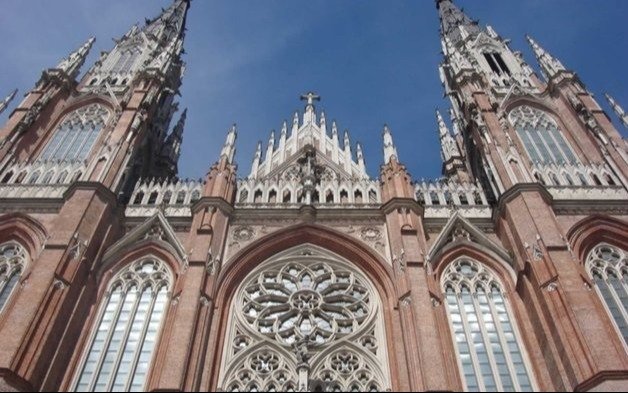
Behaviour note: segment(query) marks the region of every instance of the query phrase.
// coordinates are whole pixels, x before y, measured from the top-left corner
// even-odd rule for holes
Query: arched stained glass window
[[[57,128],[52,138],[44,149],[39,158],[40,161],[54,161],[65,162],[82,161],[86,159],[101,131],[108,119],[110,114],[105,108],[98,104],[93,104],[79,109],[69,114]]]
[[[528,154],[533,162],[538,163],[550,164],[551,163],[562,164],[566,163],[577,164],[578,161],[568,143],[564,137],[556,122],[546,113],[538,109],[527,106],[520,106],[510,112],[509,117],[510,121],[523,143]]]
[[[110,284],[109,289],[101,304],[101,310],[88,347],[80,367],[75,384],[75,391],[143,391],[150,368],[154,350],[157,343],[168,300],[168,295],[172,280],[170,272],[163,262],[152,259],[148,259],[135,262],[117,274]]]
[[[26,266],[28,261],[28,255],[25,249],[20,245],[14,242],[10,242],[0,245],[0,311],[3,310],[11,295],[13,293]]]
[[[595,287],[597,292],[605,304],[608,312],[614,321],[625,343],[628,344],[628,258],[625,251],[616,247],[606,244],[600,244],[593,249],[588,256],[586,263],[586,267],[588,272],[595,283]]]
[[[383,391],[390,388],[382,310],[378,294],[369,280],[348,262],[335,254],[311,245],[302,245],[271,258],[246,277],[233,300],[224,352],[225,361],[220,374],[219,387],[227,391],[300,391],[316,388],[307,384],[319,380],[323,385],[312,391]],[[296,371],[306,362],[308,371]]]
[[[443,274],[442,283],[450,323],[465,389],[469,391],[532,391],[533,387],[530,374],[508,305],[501,286],[492,272],[478,262],[467,259],[461,259],[452,263]]]

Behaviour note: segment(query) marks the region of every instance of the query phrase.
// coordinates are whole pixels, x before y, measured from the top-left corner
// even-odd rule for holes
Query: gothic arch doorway
[[[227,391],[297,391],[305,388],[329,391],[387,391],[391,386],[382,300],[371,280],[352,263],[339,255],[315,245],[302,244],[281,252],[267,259],[249,273],[239,286],[231,302],[218,384],[218,388]]]

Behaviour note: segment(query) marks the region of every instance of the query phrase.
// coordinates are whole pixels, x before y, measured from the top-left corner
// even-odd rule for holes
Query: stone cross
[[[320,101],[320,96],[312,92],[308,92],[307,94],[303,95],[301,95],[300,99],[304,101],[308,100],[307,101],[307,105],[309,106],[313,105],[313,102],[316,101]]]

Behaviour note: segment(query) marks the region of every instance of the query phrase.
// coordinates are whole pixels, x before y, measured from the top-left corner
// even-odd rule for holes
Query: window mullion
[[[553,163],[557,163],[559,162],[556,156],[556,152],[550,147],[550,145],[547,140],[547,136],[549,135],[549,137],[553,142],[553,139],[550,133],[547,129],[541,129],[537,128],[536,130],[539,135],[541,142],[547,150],[550,156],[553,161]],[[555,146],[557,146],[556,143]],[[559,152],[560,154],[560,149]]]
[[[59,138],[56,145],[52,149],[48,158],[46,159],[53,160],[57,160],[57,155],[62,149],[66,141],[71,135],[71,123],[68,123],[65,129],[61,129],[55,132],[62,133]],[[53,136],[54,141],[55,136]],[[63,125],[60,127],[64,127]]]
[[[159,291],[153,291],[151,298],[151,302],[147,310],[144,320],[140,335],[139,334],[138,344],[134,354],[133,359],[129,367],[129,373],[127,377],[127,381],[125,385],[125,391],[129,392],[135,373],[135,369],[141,353],[146,337],[146,333],[151,322],[154,310],[157,297],[158,297]]]
[[[497,389],[497,391],[503,391],[503,386],[497,365],[493,354],[491,342],[490,343],[488,332],[484,323],[484,318],[477,298],[478,294],[475,290],[471,298],[472,298],[473,305],[475,313],[478,319],[479,326],[486,351],[490,364]]]
[[[532,132],[529,128],[525,128],[524,131],[526,134],[530,143],[531,148],[533,149],[539,162],[543,162],[546,160],[545,159],[541,153],[539,148],[537,144],[532,135],[533,129]]]
[[[125,330],[122,336],[119,351],[116,355],[116,358],[113,363],[111,373],[107,387],[107,391],[111,391],[116,377],[122,356],[123,356],[125,347],[128,340],[128,336],[133,324],[137,310],[141,300],[143,290],[138,285],[138,292],[131,310],[130,311],[129,316]]]
[[[561,137],[564,137],[560,134],[560,130],[556,130],[558,134],[554,134],[551,129],[550,130],[549,127],[545,129],[547,133],[553,142],[558,152],[561,156],[564,161],[564,163],[570,163],[568,156],[561,145],[560,141],[557,140],[557,135]]]
[[[611,279],[607,278],[606,283],[611,295],[619,310],[619,311],[623,317],[625,322],[628,322],[628,313],[614,285],[611,284]],[[614,277],[625,291],[626,285],[618,277]]]
[[[474,342],[472,337],[466,310],[464,306],[465,304],[462,299],[462,295],[458,292],[456,295],[458,302],[458,307],[460,312],[465,334],[469,348],[469,351],[471,356],[476,379],[480,391],[484,391],[486,390],[484,382],[480,368],[479,362],[475,348]],[[469,297],[471,294],[469,291]]]
[[[506,359],[506,363],[509,370],[515,391],[521,391],[521,387],[518,379],[516,371],[514,368],[514,363],[511,356],[508,344],[505,339],[505,336],[499,316],[495,313],[496,306],[493,300],[492,292],[487,293],[487,300],[490,307],[490,311],[495,322],[495,326],[498,333],[498,337],[504,353]],[[506,300],[502,292],[502,297],[504,301],[504,307],[508,308],[507,307]],[[509,322],[513,325],[513,320]],[[514,326],[512,326],[513,330],[514,332]]]
[[[94,391],[97,381],[99,377],[101,368],[109,348],[112,336],[115,331],[115,326],[117,325],[120,314],[124,306],[125,300],[128,294],[127,291],[121,291],[119,302],[114,315],[112,318],[109,331],[104,341],[103,348],[95,367],[91,382],[90,382],[88,391]],[[100,318],[97,326],[96,324],[96,329],[98,329],[106,312],[106,305]],[[97,330],[92,340],[90,347],[90,351],[93,346],[97,334]],[[115,291],[115,290],[109,294],[108,298],[111,299]],[[86,362],[89,355],[89,351],[85,360]],[[77,383],[80,383],[80,374]]]
[[[79,131],[74,128],[70,128],[67,136],[64,140],[64,143],[60,145],[59,150],[54,154],[58,155],[57,159],[61,161],[66,161],[67,157],[70,152],[73,145],[79,133]]]

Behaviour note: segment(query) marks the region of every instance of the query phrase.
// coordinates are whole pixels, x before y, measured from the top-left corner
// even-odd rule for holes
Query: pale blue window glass
[[[491,271],[476,261],[461,259],[451,264],[444,273],[442,282],[449,320],[459,363],[461,376],[464,381],[465,391],[532,391],[533,387],[529,371],[500,285]]]
[[[101,131],[104,127],[109,117],[109,112],[97,103],[89,106],[81,108],[69,114],[59,126],[39,157],[39,161],[71,162],[84,161],[91,151]]]
[[[28,255],[26,251],[21,245],[11,242],[0,245],[0,311],[4,309],[4,308],[15,289],[27,264]]]
[[[546,164],[577,164],[578,161],[571,148],[557,124],[548,114],[538,109],[527,106],[520,106],[510,112],[509,119],[514,128],[522,141],[531,161]]]
[[[150,259],[136,262],[116,275],[110,290],[104,300],[99,319],[75,383],[75,391],[143,391],[166,309],[171,274],[162,262]]]
[[[612,246],[608,244],[600,244],[591,251],[587,259],[586,264],[587,269],[591,277],[594,281],[595,287],[597,292],[602,299],[608,312],[615,323],[618,331],[624,342],[628,345],[628,258],[625,251],[617,247]]]

